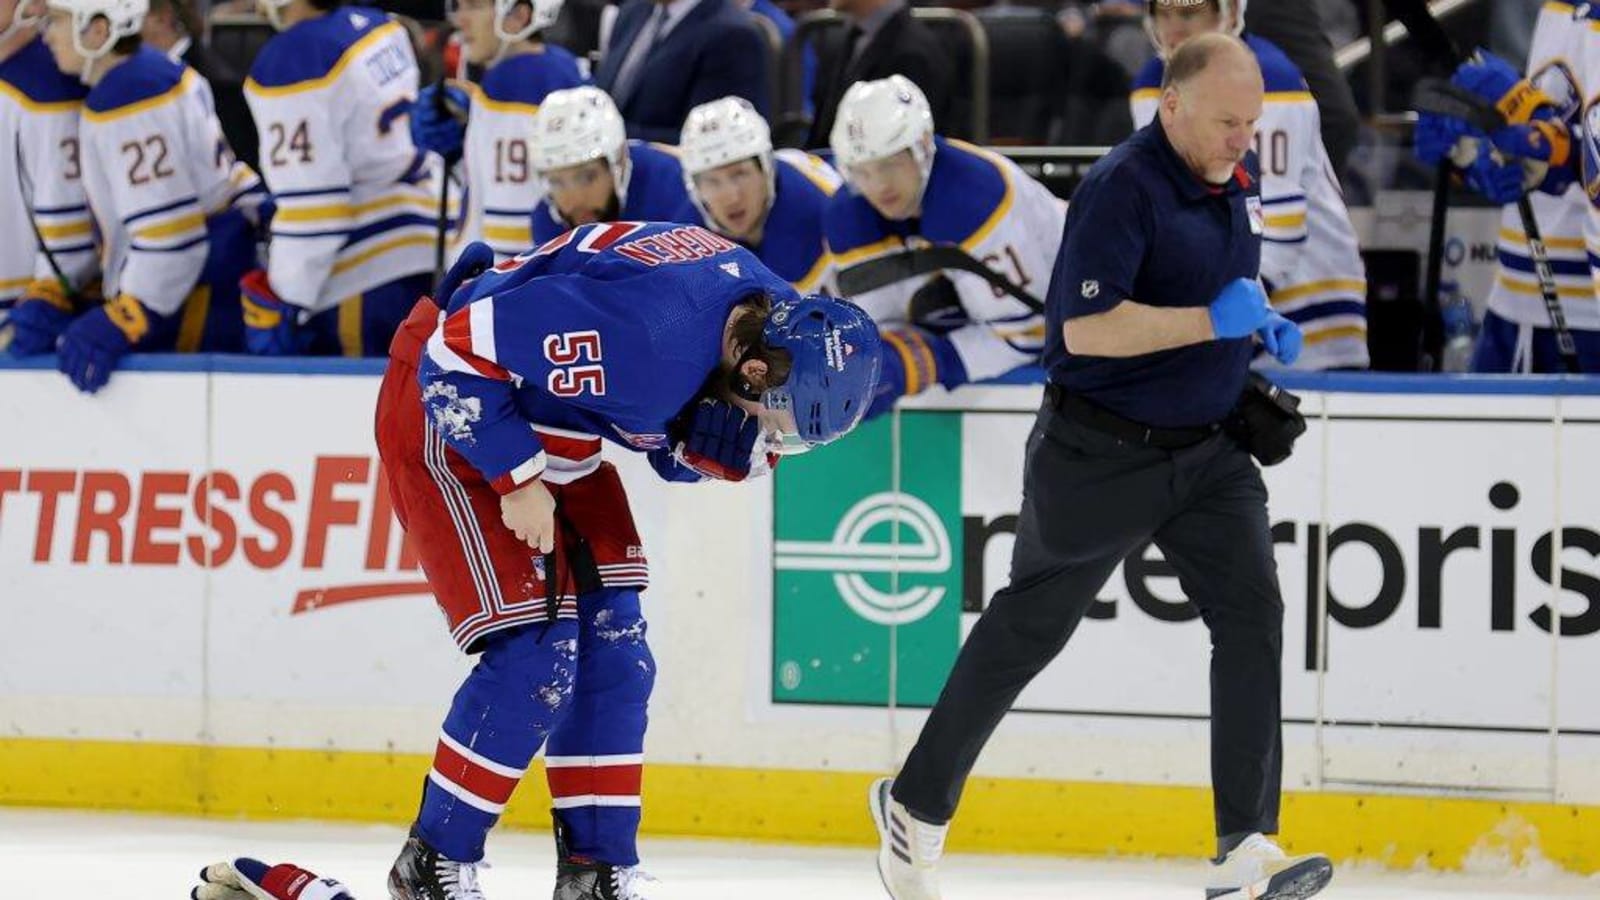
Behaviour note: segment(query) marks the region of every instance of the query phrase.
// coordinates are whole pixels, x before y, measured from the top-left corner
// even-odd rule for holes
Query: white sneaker
[[[1271,840],[1259,833],[1253,833],[1236,847],[1218,864],[1214,865],[1205,892],[1206,900],[1302,900],[1318,893],[1331,881],[1333,871],[1331,863],[1325,855],[1317,854],[1289,857]]]
[[[878,870],[884,886],[892,900],[940,900],[937,872],[937,863],[941,855],[948,826],[925,823],[912,818],[904,806],[893,800],[890,791],[893,779],[883,778],[874,782],[869,791],[869,808],[880,837]]]

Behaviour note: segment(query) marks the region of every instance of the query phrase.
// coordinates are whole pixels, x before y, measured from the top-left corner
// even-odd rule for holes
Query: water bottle
[[[1461,373],[1469,371],[1476,337],[1477,325],[1470,300],[1463,296],[1456,281],[1451,280],[1440,283],[1440,300],[1443,340],[1441,371],[1449,373]]]

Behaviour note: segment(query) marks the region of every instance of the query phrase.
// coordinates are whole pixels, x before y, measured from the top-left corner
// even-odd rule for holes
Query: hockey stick
[[[35,192],[31,177],[27,174],[22,147],[22,137],[20,129],[15,137],[14,149],[19,186],[24,199],[24,210],[32,232],[40,249],[63,291],[68,302],[76,305],[78,294],[47,244],[33,212]]]
[[[837,275],[837,283],[841,293],[848,297],[874,290],[894,283],[948,270],[964,271],[981,277],[992,286],[1011,296],[1037,314],[1045,315],[1045,307],[1040,301],[957,246],[945,244],[904,250],[871,259],[844,269]]]
[[[1529,197],[1525,193],[1518,196],[1516,203],[1524,234],[1527,240],[1541,295],[1564,367],[1569,374],[1581,373],[1574,340],[1566,320],[1546,248]],[[1425,78],[1419,81],[1412,98],[1415,110],[1461,119],[1487,134],[1508,124],[1504,116],[1493,104],[1471,92],[1442,78]],[[1434,277],[1432,248],[1430,244],[1430,282]],[[1434,230],[1443,231],[1437,221]],[[1438,282],[1432,282],[1436,293]]]
[[[435,267],[433,283],[436,292],[445,272],[446,252],[449,229],[449,205],[452,162],[446,157],[442,157],[444,164],[441,176],[440,194],[436,225]],[[446,90],[447,78],[442,73],[435,83],[434,105],[437,112],[463,122],[466,118],[462,110],[449,101]]]

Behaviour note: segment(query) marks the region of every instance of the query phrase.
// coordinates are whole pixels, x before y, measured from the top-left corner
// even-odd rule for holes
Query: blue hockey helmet
[[[776,453],[799,453],[830,442],[851,430],[860,420],[868,406],[879,375],[881,349],[877,326],[866,312],[850,301],[822,295],[810,295],[775,301],[763,331],[763,343],[769,348],[786,351],[791,357],[791,369],[785,383],[762,391],[761,404],[775,419],[780,440]]]

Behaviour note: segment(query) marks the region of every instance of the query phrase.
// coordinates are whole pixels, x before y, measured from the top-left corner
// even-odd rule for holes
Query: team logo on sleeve
[[[1096,280],[1083,280],[1080,286],[1080,294],[1085,299],[1093,299],[1097,297],[1100,291],[1100,283]]]
[[[1251,233],[1255,235],[1262,235],[1264,231],[1264,215],[1262,202],[1259,196],[1251,195],[1245,197],[1245,204]]]

